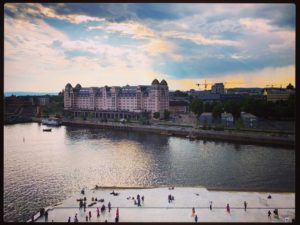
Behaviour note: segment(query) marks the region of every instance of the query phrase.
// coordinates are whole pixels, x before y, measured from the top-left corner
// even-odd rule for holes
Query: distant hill
[[[4,96],[7,97],[12,95],[19,96],[34,96],[49,95],[58,95],[58,92],[25,92],[17,91],[15,92],[4,92]]]

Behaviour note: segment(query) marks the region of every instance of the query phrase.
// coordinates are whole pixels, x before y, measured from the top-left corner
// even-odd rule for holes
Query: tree
[[[199,99],[193,99],[190,107],[191,111],[197,115],[200,115],[203,111],[203,101]]]
[[[169,119],[170,113],[170,111],[166,110],[164,110],[164,119]]]
[[[154,112],[153,115],[154,118],[158,119],[160,117],[160,113],[158,112]]]
[[[294,87],[290,82],[289,85],[287,85],[286,89],[293,90],[294,90]]]
[[[221,103],[218,103],[217,105],[216,103],[212,111],[214,119],[215,118],[220,117],[223,110],[223,107]]]

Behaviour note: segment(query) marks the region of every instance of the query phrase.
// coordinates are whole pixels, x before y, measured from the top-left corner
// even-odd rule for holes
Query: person
[[[274,211],[273,212],[276,217],[278,217],[278,209],[274,209]]]
[[[101,212],[104,212],[105,210],[105,205],[103,204],[101,208]]]
[[[171,195],[169,195],[168,197],[168,201],[170,204],[171,200]]]
[[[48,219],[48,211],[45,211],[45,221],[49,220]]]
[[[89,211],[89,221],[90,221],[92,216],[91,211]]]
[[[196,215],[195,214],[195,208],[193,206],[192,211],[192,216]]]
[[[248,202],[244,201],[244,208],[245,212],[247,208],[247,203]]]
[[[86,202],[83,203],[84,211],[85,213],[86,210]]]
[[[228,203],[227,205],[226,209],[227,207],[227,212],[230,213],[230,207]]]
[[[81,191],[81,195],[82,193],[84,196],[85,193],[83,188]]]
[[[138,193],[137,198],[137,205],[140,206],[141,206],[140,203],[140,195]]]
[[[210,201],[210,210],[212,210],[212,201]]]
[[[81,198],[79,204],[79,209],[81,210],[83,206],[83,203]]]
[[[271,219],[271,211],[269,209],[268,214],[268,218]]]
[[[119,208],[117,208],[116,213],[116,217],[120,218],[119,217]]]
[[[105,223],[107,223],[107,219],[106,218]]]
[[[109,201],[108,205],[109,213],[111,210],[111,203]]]
[[[68,222],[69,224],[71,221],[71,217],[69,215]]]
[[[118,217],[115,217],[115,222],[118,223],[119,219]]]
[[[75,215],[74,222],[78,222],[77,213]]]
[[[97,217],[101,216],[100,215],[100,211],[98,206],[96,212],[97,210]]]
[[[144,196],[142,196],[141,199],[142,199],[142,203],[144,203]]]
[[[195,219],[196,224],[198,220],[198,216],[196,214]]]
[[[86,222],[88,222],[88,215],[86,215]]]

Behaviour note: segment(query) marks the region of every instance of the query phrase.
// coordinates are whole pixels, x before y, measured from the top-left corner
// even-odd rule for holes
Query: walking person
[[[195,221],[197,224],[198,218],[197,213],[195,216]]]
[[[269,209],[268,214],[268,219],[271,219],[271,211]]]
[[[109,213],[111,210],[111,203],[109,201],[108,205]]]
[[[141,198],[142,200],[143,205],[144,203],[144,196],[142,196]]]
[[[228,203],[226,208],[228,213],[230,214],[230,207]]]
[[[88,222],[88,215],[86,215],[86,222]]]
[[[48,221],[48,211],[45,211],[45,215],[44,213],[45,217],[45,221]]]
[[[119,208],[118,207],[116,211],[116,215],[115,222],[118,223],[119,221]]]
[[[212,201],[210,201],[210,207],[209,205],[211,211],[212,209]]]
[[[77,213],[75,215],[74,222],[78,222]]]
[[[68,223],[72,222],[71,221],[71,217],[68,218]]]
[[[247,203],[248,202],[244,201],[244,209],[246,212],[247,208]]]
[[[101,216],[100,215],[100,211],[98,206],[96,211],[97,213],[97,217]]]
[[[195,208],[193,206],[192,211],[192,216],[195,216]]]
[[[90,221],[92,216],[91,211],[89,211],[89,221]]]
[[[84,211],[85,213],[86,211],[86,202],[83,203]]]

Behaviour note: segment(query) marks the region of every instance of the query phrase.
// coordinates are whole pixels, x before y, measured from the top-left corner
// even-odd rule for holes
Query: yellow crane
[[[199,87],[200,85],[204,85],[205,90],[206,90],[208,85],[214,85],[212,83],[208,83],[207,84],[206,79],[204,83],[199,83],[195,84]]]

